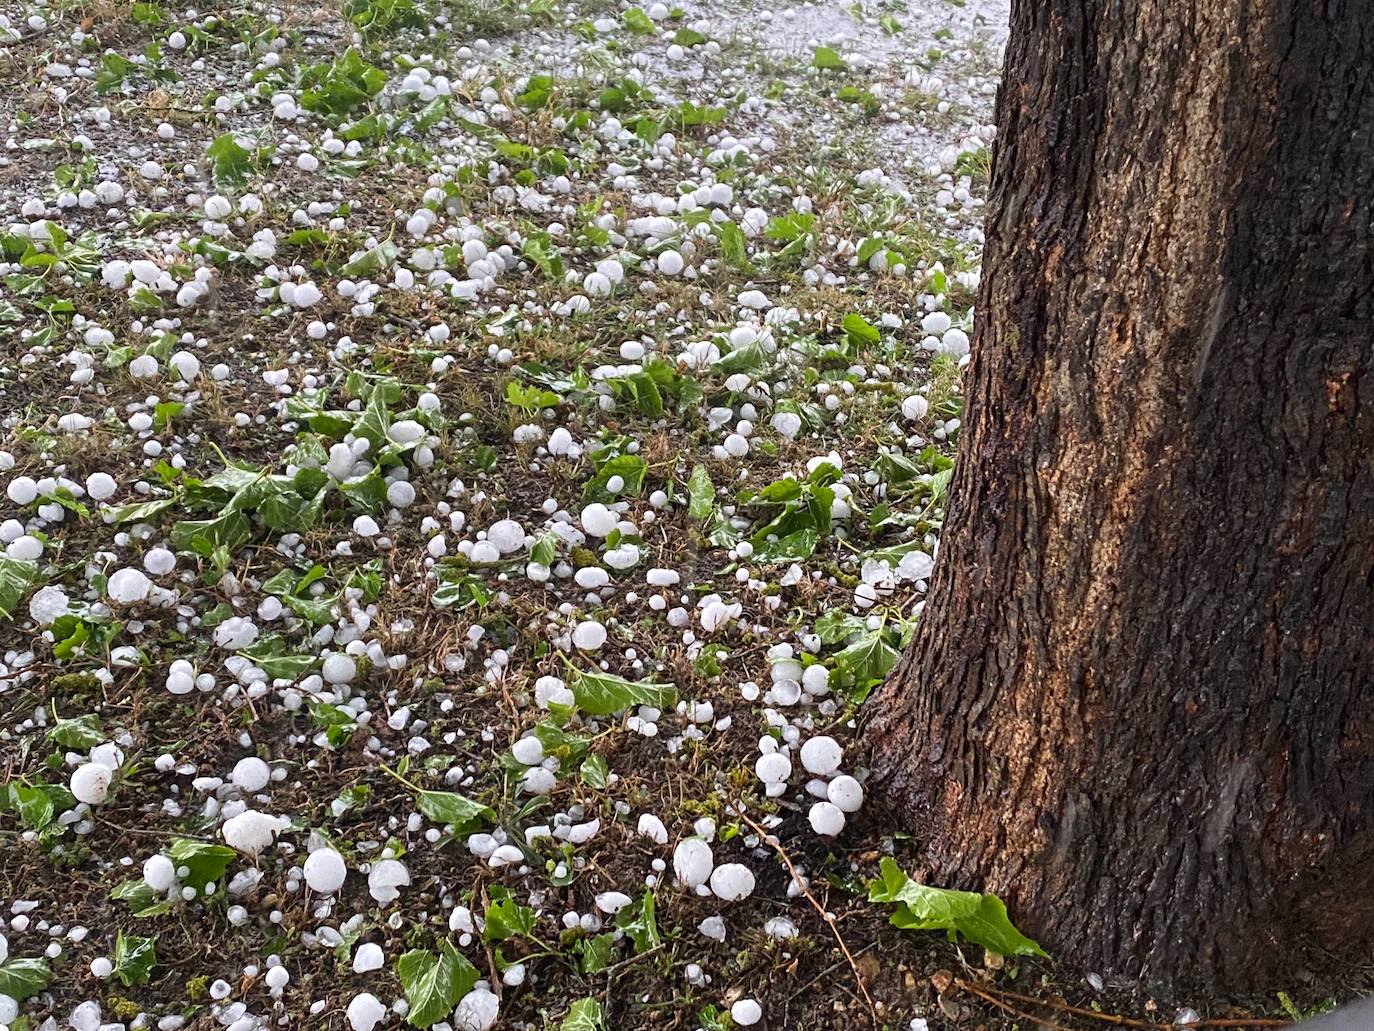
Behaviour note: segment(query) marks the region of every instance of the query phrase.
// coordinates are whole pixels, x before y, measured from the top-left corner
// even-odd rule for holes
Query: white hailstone
[[[788,757],[779,752],[774,752],[760,756],[755,765],[755,772],[760,780],[769,785],[785,783],[791,775],[792,765]]]
[[[339,852],[331,848],[322,848],[310,853],[303,866],[304,877],[307,885],[312,891],[325,895],[333,894],[343,886],[347,873],[347,867],[343,857]]]
[[[680,253],[675,250],[666,250],[657,255],[657,265],[659,270],[666,275],[675,276],[682,272],[684,265],[684,261]]]
[[[102,956],[92,960],[89,965],[89,969],[92,975],[98,979],[104,979],[110,977],[113,972],[113,963],[108,957]]]
[[[836,836],[843,830],[846,820],[844,812],[833,804],[827,801],[818,801],[812,805],[807,816],[813,830],[818,834],[825,836]]]
[[[737,301],[740,306],[757,310],[761,310],[770,307],[771,303],[765,294],[758,290],[749,290],[739,294]]]
[[[749,998],[738,999],[731,1007],[730,1012],[732,1024],[745,1027],[752,1026],[760,1021],[762,1017],[762,1007],[756,1000]]]
[[[364,514],[355,517],[352,523],[352,530],[358,536],[365,538],[370,538],[380,533],[380,526],[373,517]]]
[[[307,281],[296,285],[289,302],[292,306],[301,309],[308,308],[319,302],[323,297],[322,292],[315,283]]]
[[[9,953],[9,947],[7,937],[2,933],[0,933],[0,964],[4,963],[8,957]]]
[[[269,989],[278,990],[282,989],[290,982],[290,975],[288,970],[283,966],[278,965],[269,968],[264,976],[264,980]]]
[[[535,702],[541,709],[548,709],[551,705],[569,706],[575,704],[575,696],[562,679],[551,676],[544,676],[537,679],[535,685]]]
[[[827,794],[830,802],[843,812],[848,813],[855,813],[862,807],[864,796],[862,785],[852,776],[840,775],[832,780],[829,785]]]
[[[146,599],[152,586],[151,581],[142,571],[131,567],[126,567],[118,570],[109,577],[107,584],[107,593],[114,602],[121,604],[135,604]]]
[[[942,311],[930,312],[922,318],[921,327],[923,333],[933,336],[940,336],[950,329],[952,321],[949,315]]]
[[[839,767],[843,757],[842,747],[830,736],[818,736],[805,741],[800,750],[800,756],[803,766],[808,772],[820,776],[826,776],[835,772]]]
[[[42,556],[44,548],[42,542],[35,537],[26,534],[9,543],[6,549],[7,557],[20,561],[35,561]]]
[[[369,892],[375,901],[382,905],[388,904],[399,896],[399,889],[411,883],[409,871],[400,861],[393,859],[383,859],[373,864],[368,876]]]
[[[724,440],[723,447],[727,455],[736,458],[745,457],[749,452],[749,444],[747,438],[737,433],[732,433]]]
[[[714,865],[714,858],[710,845],[702,839],[694,837],[685,839],[676,846],[673,856],[673,866],[675,875],[684,886],[692,888],[705,884],[711,876]]]
[[[606,914],[614,915],[632,902],[631,897],[621,892],[615,891],[607,891],[595,896],[595,906]]]
[[[48,626],[68,613],[70,605],[69,596],[59,587],[50,586],[40,589],[31,599],[29,605],[29,614],[39,625]]]
[[[557,778],[553,772],[541,766],[533,766],[526,770],[521,779],[521,790],[528,794],[537,795],[543,795],[551,792],[557,787]]]
[[[216,194],[211,196],[205,201],[204,208],[207,217],[217,221],[221,221],[228,217],[232,211],[232,205],[230,201],[221,195]]]
[[[189,694],[195,688],[195,672],[190,663],[184,660],[176,660],[170,665],[165,684],[167,691],[174,695],[182,695]]]
[[[214,631],[214,641],[217,646],[226,650],[235,651],[251,646],[257,638],[259,631],[253,622],[245,617],[234,616],[219,624]]]
[[[591,297],[608,296],[612,288],[612,281],[600,271],[587,274],[583,281],[583,288],[586,294]]]
[[[130,375],[137,379],[147,379],[158,375],[159,366],[156,357],[150,354],[143,354],[132,359],[127,366]]]
[[[170,858],[159,853],[151,856],[144,862],[142,869],[143,879],[147,885],[155,891],[160,893],[168,891],[176,881],[175,865]]]
[[[482,981],[464,996],[459,1002],[453,1013],[453,1024],[455,1031],[487,1031],[495,1025],[499,1016],[500,1000]]]
[[[6,493],[10,500],[18,505],[28,505],[37,500],[38,494],[37,483],[29,476],[18,476],[11,480],[7,486]]]
[[[728,902],[739,901],[751,895],[755,887],[755,876],[749,868],[739,863],[727,863],[715,868],[710,877],[710,890],[719,898]]]
[[[542,742],[534,734],[517,740],[512,747],[512,754],[517,761],[527,766],[533,766],[542,762],[544,758],[544,750]]]
[[[360,993],[353,998],[348,1005],[346,1013],[352,1031],[371,1031],[387,1017],[388,1009],[372,993]]]
[[[597,566],[587,566],[577,570],[574,576],[575,583],[580,587],[587,590],[594,590],[606,586],[610,580],[610,574],[604,569]]]
[[[225,821],[221,829],[226,844],[240,852],[254,856],[272,845],[276,837],[289,823],[286,819],[253,810],[245,811]]]
[[[187,351],[182,350],[173,354],[167,363],[179,379],[185,382],[189,382],[195,379],[200,374],[201,364],[197,356]]]
[[[483,540],[475,543],[469,556],[472,562],[478,564],[491,564],[499,561],[501,557],[500,549],[494,544],[487,540]]]
[[[108,473],[98,472],[88,477],[86,481],[86,492],[93,500],[102,501],[114,495],[117,489],[117,483]]]
[[[644,813],[639,818],[637,826],[637,833],[660,845],[665,845],[668,840],[668,832],[662,820],[654,814]]]
[[[325,681],[332,685],[350,684],[357,676],[357,667],[354,658],[346,653],[332,653],[325,658],[322,664],[321,673]]]
[[[584,620],[575,627],[572,634],[572,643],[576,648],[586,651],[594,651],[600,649],[607,639],[607,631],[602,624],[594,620]]]
[[[726,937],[726,928],[723,920],[718,916],[710,916],[699,922],[698,929],[701,934],[718,942],[723,942]]]
[[[773,917],[764,923],[764,932],[775,939],[790,939],[796,937],[798,933],[798,929],[795,923],[786,917]]]
[[[234,785],[244,792],[253,793],[261,791],[267,786],[270,780],[271,770],[265,761],[255,756],[249,756],[238,761],[232,770],[230,779]]]
[[[910,395],[902,401],[901,410],[905,419],[916,421],[925,418],[929,410],[929,403],[925,397],[918,395]]]
[[[826,666],[817,663],[805,668],[802,677],[802,685],[805,691],[810,695],[818,697],[828,693],[830,672]]]
[[[582,528],[594,537],[606,537],[615,529],[618,521],[614,512],[597,500],[582,510]]]
[[[523,527],[518,521],[510,519],[503,519],[492,525],[488,531],[487,538],[504,555],[523,549],[525,541],[525,532]]]
[[[0,994],[0,1026],[8,1026],[14,1024],[18,1017],[20,1010],[19,1003],[9,995]]]
[[[107,798],[113,774],[110,768],[100,763],[90,762],[80,766],[73,772],[70,782],[70,791],[77,801],[92,805],[102,804]]]
[[[369,942],[359,946],[353,960],[352,968],[355,973],[365,973],[381,969],[385,962],[385,954],[379,945]]]
[[[416,501],[416,492],[414,487],[410,482],[403,480],[394,480],[387,487],[387,500],[389,504],[398,509],[407,508]]]
[[[145,570],[156,576],[161,576],[169,573],[176,567],[176,557],[174,553],[166,548],[157,547],[149,550],[145,555],[143,562]]]
[[[394,443],[403,447],[420,441],[424,436],[426,431],[419,422],[412,420],[398,420],[388,430],[388,438]]]

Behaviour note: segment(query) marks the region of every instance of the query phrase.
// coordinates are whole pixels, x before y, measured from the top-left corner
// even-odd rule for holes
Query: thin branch
[[[881,1027],[881,1019],[854,956],[835,923],[834,919],[817,900],[798,872],[787,853],[778,841],[745,813],[742,804],[736,804],[735,809],[739,818],[757,833],[762,841],[768,844],[782,859],[798,888],[810,904],[814,907],[833,934],[850,967],[859,989],[869,1009],[874,1026]]]

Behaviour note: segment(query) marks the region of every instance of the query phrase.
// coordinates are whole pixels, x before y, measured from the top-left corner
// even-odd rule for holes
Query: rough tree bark
[[[928,882],[1002,893],[1021,927],[1079,969],[1250,988],[1277,974],[1297,937],[1314,930],[1337,948],[1370,936],[1374,870],[1374,117],[1374,5],[1362,0],[1013,0],[986,230],[987,240],[961,451],[929,601],[907,656],[865,711],[875,794],[928,848]]]

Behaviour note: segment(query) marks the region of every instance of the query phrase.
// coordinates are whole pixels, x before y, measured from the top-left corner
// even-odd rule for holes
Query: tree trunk
[[[1374,6],[1364,0],[1013,0],[963,438],[931,595],[908,655],[865,710],[875,795],[928,849],[928,883],[999,892],[1022,928],[1075,969],[1245,989],[1292,968],[1288,947],[1309,931],[1340,949],[1374,931],[1374,205]]]

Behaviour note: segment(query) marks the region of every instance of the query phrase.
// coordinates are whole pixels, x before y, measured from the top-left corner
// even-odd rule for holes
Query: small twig
[[[1026,995],[1001,988],[989,986],[986,990],[1025,1004],[1036,1005],[1062,1013],[1067,1013],[1123,1027],[1141,1028],[1150,1031],[1171,1031],[1176,1025],[1166,1022],[1145,1021],[1114,1014],[1105,1013]],[[1283,1028],[1291,1026],[1291,1021],[1272,1018],[1216,1018],[1196,1021],[1185,1026],[1192,1028]],[[987,999],[985,991],[962,979],[957,979],[953,982],[959,987]]]
[[[781,845],[763,828],[744,813],[743,805],[737,803],[734,808],[739,818],[757,833],[762,841],[768,844],[781,858],[801,893],[816,910],[833,934],[851,969],[858,987],[869,1009],[874,1026],[881,1027],[881,1020],[854,956],[836,925],[834,919],[816,899]]]
[[[1000,1009],[1022,1020],[1028,1021],[1037,1026],[1055,1031],[1073,1031],[1071,1029],[1045,1018],[1037,1017],[1030,1013],[1021,1010],[1004,1001],[998,999],[961,979],[955,979],[954,984]]]
[[[662,942],[645,951],[627,958],[605,968],[602,972],[608,976],[623,968],[638,962],[643,959],[660,951],[665,947]]]

